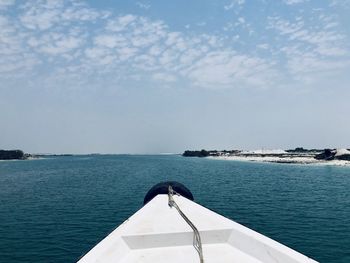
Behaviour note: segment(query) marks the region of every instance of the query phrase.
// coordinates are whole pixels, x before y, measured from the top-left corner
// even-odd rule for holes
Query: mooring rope
[[[168,204],[170,208],[175,207],[178,212],[187,223],[192,229],[194,234],[193,239],[193,245],[196,250],[198,253],[200,259],[200,263],[204,263],[203,255],[201,238],[198,230],[196,227],[187,217],[181,210],[175,201],[174,202],[173,196],[174,194],[179,195],[176,191],[174,191],[172,187],[169,184],[168,191]]]

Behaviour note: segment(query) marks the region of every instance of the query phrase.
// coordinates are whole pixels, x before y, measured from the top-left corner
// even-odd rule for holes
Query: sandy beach
[[[350,166],[350,161],[342,160],[332,160],[328,161],[322,160],[316,160],[315,158],[311,157],[299,157],[301,156],[295,157],[283,157],[267,156],[263,157],[257,156],[249,156],[247,155],[243,156],[235,155],[232,155],[228,156],[210,156],[205,158],[207,158],[219,160],[238,161],[264,162],[277,163],[297,164],[314,165],[321,165],[344,166]]]

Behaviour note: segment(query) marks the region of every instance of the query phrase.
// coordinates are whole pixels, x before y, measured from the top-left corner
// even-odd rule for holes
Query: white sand
[[[350,155],[350,151],[349,151],[346,149],[337,149],[336,152],[335,156],[348,155]]]
[[[321,160],[317,160],[312,157],[287,157],[283,158],[279,157],[274,157],[266,156],[268,157],[247,156],[209,156],[211,157],[206,157],[208,158],[220,160],[244,161],[266,162],[281,163],[307,164],[322,165],[348,166],[350,166],[350,161],[340,160],[325,161]]]
[[[288,153],[284,150],[280,149],[259,149],[259,150],[243,151],[242,150],[242,154],[286,154]]]

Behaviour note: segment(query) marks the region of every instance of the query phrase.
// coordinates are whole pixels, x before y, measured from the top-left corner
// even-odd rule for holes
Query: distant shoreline
[[[300,147],[293,150],[263,150],[249,151],[235,150],[225,151],[227,150],[219,151],[215,150],[209,151],[204,150],[198,151],[185,151],[183,154],[184,157],[200,157],[209,158],[215,160],[241,161],[277,163],[286,164],[316,165],[318,165],[350,166],[350,149],[328,149],[320,150],[316,149],[308,150]]]

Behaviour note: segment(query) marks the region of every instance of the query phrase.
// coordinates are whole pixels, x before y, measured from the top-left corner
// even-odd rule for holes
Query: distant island
[[[25,153],[21,150],[15,149],[17,150],[0,150],[0,160],[24,160],[32,158],[34,158],[36,157],[30,154],[26,153]]]
[[[305,149],[302,147],[298,147],[298,148],[286,150],[267,150],[265,149],[252,151],[234,150],[204,150],[206,149],[198,150],[186,150],[182,155],[185,157],[197,157],[227,160],[250,161],[266,162],[285,163],[314,164],[346,165],[350,165],[350,149]]]
[[[0,150],[0,160],[11,160],[16,159],[21,160],[25,159],[25,155],[23,151],[21,150]]]

